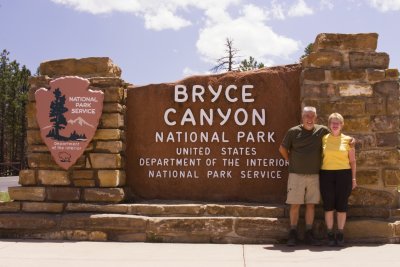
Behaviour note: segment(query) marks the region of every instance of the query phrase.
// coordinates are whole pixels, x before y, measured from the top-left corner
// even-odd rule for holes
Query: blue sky
[[[11,53],[11,57],[35,72],[40,63],[48,60],[97,56],[108,56],[123,69],[122,79],[136,85],[175,81],[189,75],[207,73],[214,65],[216,59],[223,55],[225,38],[232,38],[240,56],[244,58],[252,56],[270,66],[296,63],[307,44],[314,41],[317,34],[324,32],[346,33],[377,32],[379,36],[377,51],[386,52],[390,55],[390,68],[400,68],[400,46],[398,28],[400,24],[400,0],[289,0],[285,1],[267,0],[96,0],[0,0],[0,23],[2,30],[0,38],[0,49],[6,49]]]

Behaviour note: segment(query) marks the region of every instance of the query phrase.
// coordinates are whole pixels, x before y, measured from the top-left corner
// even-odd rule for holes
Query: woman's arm
[[[354,147],[350,148],[350,149],[348,153],[349,155],[349,160],[352,172],[352,189],[353,189],[357,186],[356,175],[356,163],[355,148]]]

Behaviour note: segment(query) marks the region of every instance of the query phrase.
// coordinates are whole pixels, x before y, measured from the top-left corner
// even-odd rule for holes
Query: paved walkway
[[[119,267],[129,266],[140,267],[200,267],[225,266],[229,267],[288,266],[320,267],[339,266],[397,266],[399,262],[398,254],[400,246],[392,244],[367,246],[359,245],[343,248],[313,247],[299,246],[293,249],[282,245],[256,245],[182,244],[134,243],[94,242],[67,242],[63,241],[55,242],[44,241],[0,240],[0,267],[26,266],[33,267],[37,266],[44,267],[50,266],[65,267],[78,267],[82,266],[89,267],[93,266],[100,267],[106,266]]]

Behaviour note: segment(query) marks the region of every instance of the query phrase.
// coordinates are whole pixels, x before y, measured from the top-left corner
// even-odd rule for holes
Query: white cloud
[[[332,10],[334,6],[334,3],[333,5],[332,0],[320,0],[320,8],[321,10],[326,9]]]
[[[312,8],[308,6],[304,0],[298,0],[297,3],[290,7],[290,8],[288,12],[288,16],[293,17],[299,17],[313,14],[314,12]]]
[[[120,12],[131,13],[144,19],[146,29],[161,30],[170,29],[177,30],[190,25],[193,23],[182,15],[191,8],[195,8],[204,11],[207,16],[213,17],[219,20],[221,14],[223,14],[228,7],[240,3],[241,0],[220,0],[216,1],[212,0],[52,0],[54,3],[61,4],[82,12],[87,12],[93,14],[105,14],[115,12]]]
[[[245,57],[254,56],[258,62],[263,62],[266,66],[274,64],[272,57],[290,58],[288,57],[299,49],[299,42],[276,33],[268,26],[264,23],[267,19],[265,11],[258,7],[253,5],[248,5],[243,8],[240,16],[235,19],[229,17],[227,20],[217,23],[209,24],[204,28],[200,30],[200,35],[196,45],[199,53],[206,62],[215,63],[216,59],[221,57],[225,54],[226,46],[225,48],[226,38],[231,38],[233,41],[233,46],[238,49],[241,56]]]
[[[191,22],[180,17],[174,15],[171,11],[164,8],[160,8],[157,12],[153,14],[149,13],[144,14],[145,24],[146,29],[161,30],[169,29],[178,30],[181,28],[191,25]]]
[[[400,0],[369,0],[369,3],[372,7],[377,9],[382,12],[395,11],[396,11],[400,10]]]

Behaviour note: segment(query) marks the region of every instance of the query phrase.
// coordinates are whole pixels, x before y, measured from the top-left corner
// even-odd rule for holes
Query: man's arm
[[[279,150],[280,153],[285,160],[289,161],[289,152],[284,146],[280,145]]]

